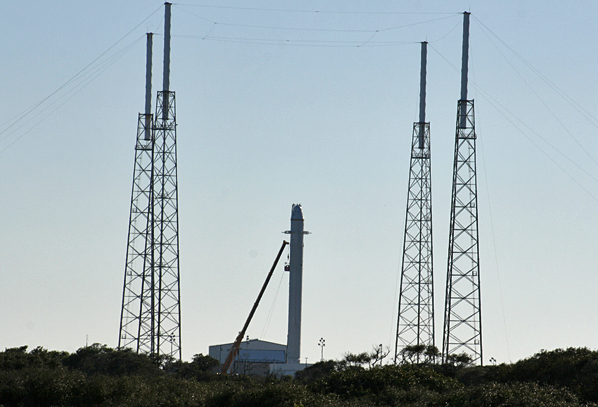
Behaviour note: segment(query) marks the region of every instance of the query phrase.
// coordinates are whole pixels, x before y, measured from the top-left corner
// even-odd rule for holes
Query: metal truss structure
[[[468,354],[473,364],[483,365],[482,350],[481,303],[480,288],[479,257],[478,214],[476,164],[476,138],[473,100],[458,100],[458,107],[453,176],[446,293],[442,353],[444,362],[448,362],[452,355]]]
[[[136,351],[146,353],[153,353],[155,346],[152,333],[154,319],[151,315],[153,308],[153,259],[154,201],[153,191],[154,187],[154,163],[153,114],[139,114],[132,193],[128,238],[119,339],[119,348],[132,348]]]
[[[154,242],[155,254],[154,275],[155,285],[154,289],[155,303],[154,320],[156,353],[169,355],[176,358],[181,359],[180,308],[179,251],[178,238],[178,199],[175,92],[171,91],[162,91],[158,93],[154,130],[155,141],[154,148],[154,189],[155,193],[154,212]]]
[[[145,127],[147,115],[140,115],[136,149],[136,154],[127,255],[119,340],[119,348],[131,348],[138,352],[181,358],[179,253],[178,244],[178,201],[175,92],[169,91],[160,91],[157,99],[156,120],[152,121],[151,138],[147,140]]]
[[[165,3],[165,36],[163,83],[163,91],[158,92],[155,117],[151,115],[151,75],[152,37],[148,33],[148,44],[146,78],[146,113],[139,116],[129,230],[119,338],[119,348],[131,348],[137,352],[181,359],[180,289],[179,268],[177,157],[176,138],[176,114],[175,93],[169,90],[170,58],[170,23],[171,3]]]
[[[434,346],[433,266],[431,169],[430,128],[429,122],[414,123],[411,154],[409,184],[406,215],[399,300],[399,307],[394,362],[398,363],[401,350],[407,346],[417,345]],[[422,354],[416,357],[426,357]]]

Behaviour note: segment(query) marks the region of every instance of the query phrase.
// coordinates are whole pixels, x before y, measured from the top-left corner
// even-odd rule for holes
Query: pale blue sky
[[[374,343],[394,346],[397,286],[403,234],[412,123],[417,120],[420,40],[429,40],[427,118],[431,123],[434,221],[436,338],[441,347],[451,176],[459,77],[462,11],[471,10],[470,97],[476,100],[484,360],[514,361],[544,349],[573,346],[598,348],[596,307],[598,216],[598,119],[596,68],[598,4],[593,2],[471,1],[390,2],[319,1],[193,2],[173,5],[171,87],[176,92],[178,115],[180,241],[183,358],[208,351],[208,345],[232,341],[243,324],[290,223],[291,204],[302,203],[308,235],[305,240],[302,354],[311,363],[319,359],[318,339],[326,338],[325,357],[340,358],[344,352],[368,351]],[[26,345],[73,351],[90,341],[117,346],[137,118],[144,104],[145,31],[162,32],[162,1],[100,2],[7,2],[0,31],[0,108],[3,113],[0,130],[0,348]],[[288,277],[278,269],[248,332],[250,337],[285,343]],[[86,67],[83,73],[99,74],[92,82],[71,82],[8,130],[12,119],[44,99]],[[154,36],[154,94],[161,86],[162,35]],[[575,108],[554,90],[560,90],[580,106]]]

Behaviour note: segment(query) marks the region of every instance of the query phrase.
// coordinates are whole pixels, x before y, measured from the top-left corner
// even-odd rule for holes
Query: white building
[[[255,339],[251,339],[242,342],[232,366],[232,374],[258,375],[263,376],[268,374],[285,375],[294,375],[295,372],[303,369],[308,365],[304,364],[286,364],[286,353],[287,349],[286,345]],[[219,361],[221,365],[225,362],[228,355],[232,347],[233,343],[214,345],[209,347],[209,355]]]

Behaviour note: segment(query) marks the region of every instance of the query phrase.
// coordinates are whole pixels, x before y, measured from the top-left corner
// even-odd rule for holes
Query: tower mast
[[[158,92],[154,128],[155,145],[154,152],[154,189],[155,193],[154,210],[154,231],[155,265],[154,270],[155,278],[155,353],[168,355],[180,359],[181,355],[180,294],[179,261],[177,156],[176,141],[176,117],[175,92],[170,90],[170,77],[171,3],[166,2],[165,8],[163,90]]]
[[[119,339],[119,348],[132,348],[138,352],[159,355],[165,355],[181,359],[180,290],[178,234],[178,200],[175,93],[170,90],[170,49],[171,3],[165,3],[163,90],[158,92],[155,117],[151,113],[151,53],[152,37],[148,33],[148,51],[147,55],[145,113],[140,115],[139,119],[128,244]]]
[[[432,245],[432,209],[430,131],[430,123],[425,121],[426,89],[427,42],[421,42],[420,100],[419,107],[419,122],[414,123],[413,129],[407,205],[404,236],[398,316],[394,362],[398,363],[402,350],[407,346],[419,345],[434,346],[433,266]]]
[[[154,325],[153,310],[153,262],[154,198],[153,165],[154,161],[153,118],[151,111],[151,90],[153,34],[147,33],[146,67],[145,112],[138,115],[138,125],[135,149],[135,158],[126,260],[118,348],[131,348],[138,352],[149,353],[154,353],[153,339]]]
[[[453,176],[446,292],[445,303],[442,354],[445,363],[451,355],[466,353],[474,364],[483,365],[482,348],[481,304],[479,265],[478,208],[477,195],[476,154],[476,141],[474,107],[474,101],[467,98],[468,55],[469,41],[469,21],[470,13],[464,12],[461,84],[461,97],[458,101]]]

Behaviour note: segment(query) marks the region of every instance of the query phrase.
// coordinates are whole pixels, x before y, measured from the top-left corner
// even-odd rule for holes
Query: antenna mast
[[[148,353],[154,353],[154,319],[153,315],[154,261],[153,233],[154,229],[154,143],[152,131],[153,117],[151,110],[152,45],[153,33],[147,33],[145,113],[140,113],[138,117],[138,125],[135,149],[135,159],[131,200],[128,239],[118,348],[131,348],[137,352]]]
[[[131,347],[138,352],[159,355],[167,355],[181,360],[180,292],[178,233],[178,199],[175,92],[169,90],[170,62],[170,51],[171,3],[165,3],[163,91],[158,92],[155,117],[151,113],[151,35],[148,35],[148,59],[146,73],[146,86],[145,113],[140,115],[137,142],[127,257],[119,342],[119,348]]]
[[[471,357],[473,364],[483,365],[482,349],[481,304],[479,262],[478,210],[477,193],[476,158],[476,140],[474,110],[474,100],[467,100],[468,55],[469,39],[469,13],[465,11],[463,25],[463,41],[461,87],[461,98],[458,102],[453,175],[447,275],[442,352],[443,359],[446,363],[451,355],[464,353]]]
[[[165,354],[181,360],[180,292],[179,265],[177,153],[176,144],[176,117],[175,92],[170,90],[170,51],[171,3],[166,2],[165,8],[163,90],[158,92],[154,128],[155,145],[154,160],[154,187],[156,199],[154,209],[155,282],[156,280],[155,301],[156,324],[155,328],[156,344],[156,353],[160,355]]]
[[[430,123],[425,121],[427,46],[427,42],[421,42],[420,98],[419,121],[413,124],[413,129],[408,194],[403,249],[397,330],[394,360],[397,364],[401,356],[401,350],[408,346],[419,345],[434,346],[433,268],[432,243],[432,209],[431,174]]]

